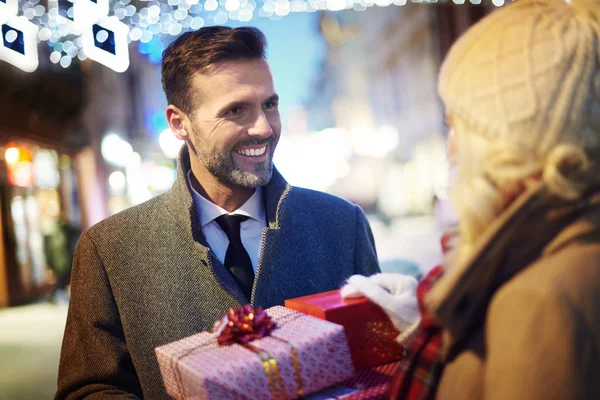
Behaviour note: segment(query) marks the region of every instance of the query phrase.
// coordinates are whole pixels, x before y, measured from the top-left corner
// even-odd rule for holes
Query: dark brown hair
[[[162,61],[162,84],[168,103],[174,105],[187,114],[191,114],[194,107],[194,99],[190,91],[191,78],[195,72],[200,72],[217,63],[224,61],[257,59],[266,57],[266,40],[264,34],[258,29],[251,27],[232,28],[224,26],[203,27],[197,31],[187,32],[181,35],[164,50]]]

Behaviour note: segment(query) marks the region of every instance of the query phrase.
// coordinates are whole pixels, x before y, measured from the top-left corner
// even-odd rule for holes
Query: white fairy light
[[[38,38],[43,41],[45,41],[49,40],[50,36],[51,36],[52,32],[50,29],[46,28],[42,28],[39,32],[38,34]]]
[[[276,12],[275,11],[276,5],[275,1],[271,0],[268,0],[264,2],[262,10],[263,9],[265,12],[270,13]]]
[[[125,8],[125,10],[126,16],[131,17],[136,13],[136,9],[134,5],[127,5]]]
[[[124,8],[119,8],[121,9],[116,10],[114,14],[119,20],[121,20],[126,17],[126,12]]]
[[[215,11],[218,7],[219,6],[217,1],[215,0],[207,0],[204,4],[204,9],[207,11]]]
[[[169,27],[168,33],[173,36],[176,36],[180,34],[182,30],[182,28],[181,24],[174,22],[175,23],[171,23]]]
[[[302,12],[306,11],[306,4],[304,1],[300,0],[293,0],[291,3],[291,11],[294,12]]]
[[[139,41],[142,36],[143,31],[139,28],[136,27],[132,29],[129,34],[129,38],[134,41]]]
[[[275,14],[279,16],[284,16],[289,14],[290,10],[290,4],[288,0],[277,0],[275,4]]]
[[[327,9],[331,11],[338,11],[343,10],[346,6],[345,0],[328,0],[326,4]]]
[[[226,0],[225,5],[225,9],[230,12],[232,11],[236,11],[240,9],[240,1],[238,0]]]
[[[50,55],[50,61],[55,64],[58,63],[61,59],[61,53],[57,51],[53,51]]]
[[[72,60],[68,55],[64,55],[66,56],[61,57],[60,61],[60,65],[64,68],[68,68],[71,64]]]
[[[78,59],[82,61],[87,59],[87,57],[83,48],[81,48],[78,50],[77,57]]]
[[[39,17],[43,15],[46,11],[45,7],[42,5],[36,5],[34,8],[35,16]]]
[[[23,11],[23,15],[29,20],[33,19],[35,16],[35,10],[32,8],[28,8]]]
[[[199,29],[204,26],[204,22],[203,18],[197,16],[193,18],[191,24],[190,23],[190,28],[195,30]]]
[[[153,36],[152,32],[148,31],[149,30],[144,30],[140,38],[140,41],[144,43],[147,43],[151,41]]]
[[[155,17],[159,17],[161,12],[161,11],[160,7],[156,5],[149,6],[147,10],[148,16]]]
[[[215,24],[220,25],[222,25],[226,23],[228,19],[228,15],[224,12],[222,11],[218,11],[216,15],[215,15],[213,19]]]

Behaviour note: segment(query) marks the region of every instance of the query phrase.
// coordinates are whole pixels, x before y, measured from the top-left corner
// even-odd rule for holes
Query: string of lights
[[[147,55],[150,62],[158,63],[166,42],[185,31],[198,29],[206,25],[221,25],[230,20],[246,22],[258,17],[277,20],[291,13],[304,12],[353,10],[362,11],[373,6],[381,7],[406,5],[407,0],[207,0],[157,0],[132,2],[128,0],[49,0],[46,7],[37,0],[0,0],[0,23],[2,27],[0,47],[0,59],[10,63],[28,72],[34,71],[38,65],[37,43],[46,42],[51,49],[50,61],[67,69],[74,59],[84,60],[89,58],[119,72],[125,71],[129,65],[129,44],[136,41],[139,52]],[[479,5],[483,0],[451,0],[455,5],[470,4]],[[413,3],[437,3],[439,0],[412,0]],[[504,5],[504,0],[491,0],[496,7]]]

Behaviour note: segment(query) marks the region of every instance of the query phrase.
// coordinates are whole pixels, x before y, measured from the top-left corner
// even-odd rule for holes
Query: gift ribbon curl
[[[277,325],[267,313],[260,306],[255,308],[249,304],[244,306],[235,308],[230,308],[229,313],[214,325],[222,327],[217,337],[217,343],[220,345],[231,345],[236,343],[257,354],[263,363],[263,368],[269,381],[270,389],[275,400],[287,398],[285,390],[285,386],[280,374],[276,359],[264,350],[249,344],[253,341],[270,335]],[[274,338],[284,342],[290,347],[297,385],[297,393],[298,397],[303,397],[303,384],[301,376],[301,368],[296,349],[288,342],[281,338],[271,336]]]

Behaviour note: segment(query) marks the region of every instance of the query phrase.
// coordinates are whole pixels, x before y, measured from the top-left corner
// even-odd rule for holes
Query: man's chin
[[[236,171],[231,177],[231,183],[237,186],[245,187],[250,188],[255,188],[266,185],[270,180],[272,176],[272,169],[259,174],[243,171]]]

